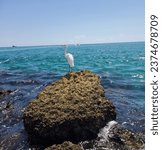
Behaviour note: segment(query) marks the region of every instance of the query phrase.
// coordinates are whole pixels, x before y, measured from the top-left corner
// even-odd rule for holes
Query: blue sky
[[[144,41],[144,0],[0,0],[0,46],[23,45],[47,45],[77,43],[105,43],[116,42],[139,41]]]

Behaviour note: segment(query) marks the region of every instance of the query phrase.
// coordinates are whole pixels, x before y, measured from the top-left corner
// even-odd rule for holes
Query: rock
[[[144,134],[140,133],[134,133],[131,131],[127,129],[126,129],[120,125],[115,121],[109,121],[106,126],[100,130],[100,131],[97,138],[93,141],[89,141],[88,143],[89,145],[88,149],[97,149],[95,150],[106,149],[129,150],[144,150],[145,143],[144,140]],[[84,149],[87,149],[87,142],[85,141],[81,143],[80,143]]]
[[[13,91],[9,90],[0,90],[0,98],[4,96],[8,95]]]
[[[13,91],[9,90],[2,90],[4,89],[0,90],[0,103],[1,101],[0,106],[0,111],[1,111],[12,108],[12,103],[8,97],[7,96],[11,94]]]
[[[64,141],[71,141],[75,143],[82,140],[87,140],[91,139],[96,138],[100,128],[104,127],[108,121],[116,119],[116,115],[115,108],[112,103],[112,102],[106,99],[104,94],[104,90],[100,83],[100,78],[95,74],[89,71],[83,71],[79,72],[72,72],[66,75],[56,82],[48,86],[38,95],[36,99],[31,102],[25,110],[23,116],[23,120],[25,128],[29,136],[29,139],[33,142],[40,143],[38,142],[49,144],[57,143],[61,143]]]
[[[56,145],[53,145],[44,149],[45,150],[83,150],[80,146],[72,143],[68,141],[65,141],[64,143]]]
[[[133,150],[137,150],[141,149],[140,150],[144,149],[145,144],[143,143],[145,143],[144,140],[144,136],[140,133],[134,133],[131,131],[127,129],[120,127],[119,129],[118,127],[116,134],[120,139],[122,142],[122,144],[124,148],[124,150],[126,149],[130,150],[135,149]],[[112,139],[112,142],[116,143],[116,145],[118,144],[120,148],[121,144],[119,141],[116,141]]]

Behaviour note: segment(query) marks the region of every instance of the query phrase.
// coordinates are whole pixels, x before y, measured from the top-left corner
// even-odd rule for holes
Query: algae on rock
[[[65,141],[64,143],[56,145],[56,144],[53,145],[44,149],[45,150],[83,150],[80,146],[72,143],[68,141]]]
[[[104,127],[107,122],[111,120],[116,120],[116,115],[115,108],[111,101],[107,100],[104,94],[104,90],[100,83],[100,78],[95,74],[89,71],[81,71],[79,72],[72,72],[64,76],[59,80],[46,87],[37,97],[37,98],[30,103],[26,109],[24,113],[23,118],[25,128],[28,133],[31,140],[35,142],[54,143],[61,143],[64,141],[68,141],[79,142],[77,141],[92,139],[96,137],[98,133],[100,128]]]

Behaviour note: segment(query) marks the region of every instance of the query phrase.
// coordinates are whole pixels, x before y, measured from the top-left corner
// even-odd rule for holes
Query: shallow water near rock
[[[0,90],[12,90],[11,94],[0,97],[0,146],[4,149],[28,149],[30,146],[28,142],[26,133],[24,130],[22,119],[22,115],[24,110],[30,101],[35,98],[40,91],[44,89],[44,87],[59,79],[68,72],[68,66],[64,56],[64,50],[62,46],[36,46],[34,47],[0,48]],[[117,122],[125,127],[135,132],[142,132],[144,135],[144,90],[144,42],[136,42],[132,43],[124,43],[102,44],[97,44],[74,46],[69,46],[68,51],[74,55],[75,63],[74,71],[86,70],[90,70],[99,75],[107,97],[112,101],[116,108],[117,112]]]

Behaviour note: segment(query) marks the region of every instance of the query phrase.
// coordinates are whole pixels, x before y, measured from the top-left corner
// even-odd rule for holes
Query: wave
[[[115,121],[112,121],[108,122],[104,128],[102,128],[98,134],[98,139],[97,137],[98,140],[104,142],[102,141],[106,142],[110,139],[109,138],[113,137],[113,133],[111,132],[113,128],[114,128],[119,124]]]

